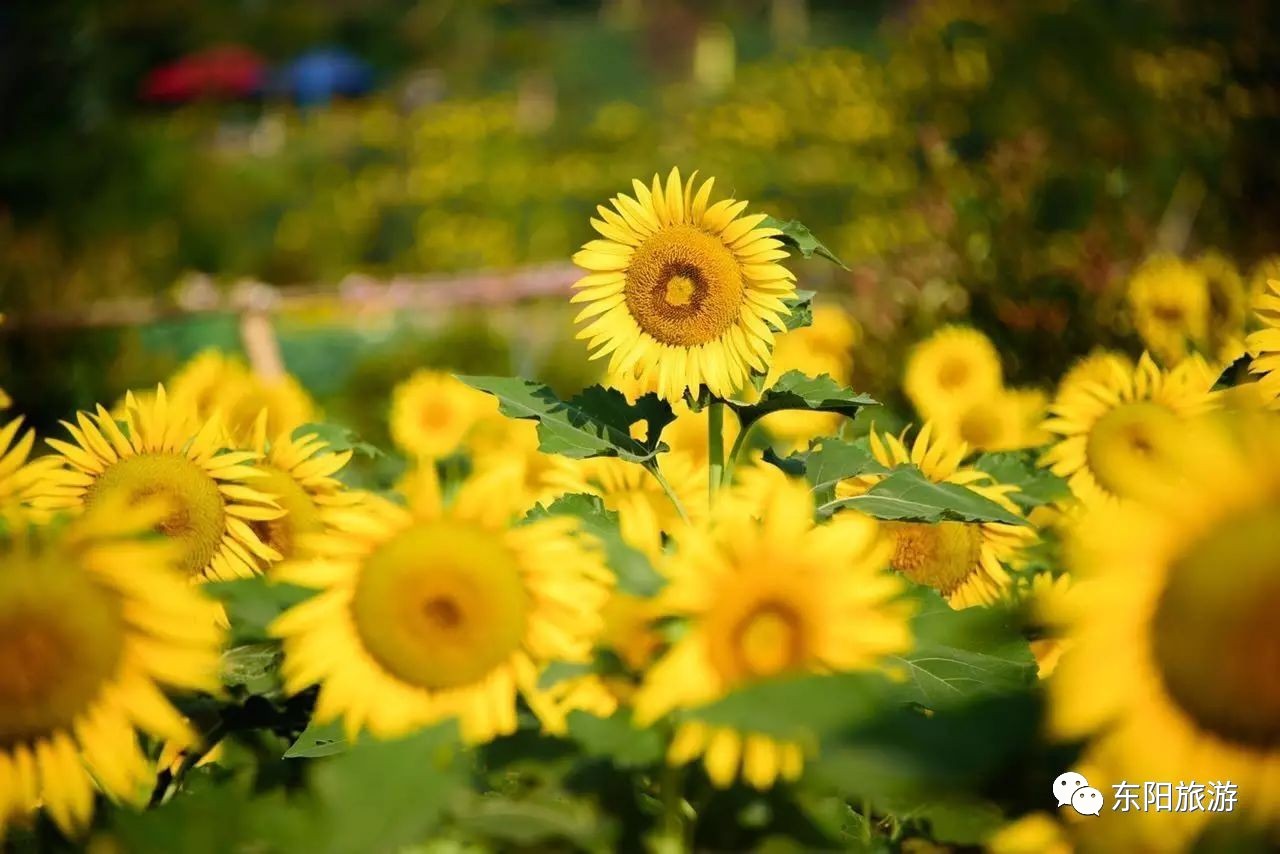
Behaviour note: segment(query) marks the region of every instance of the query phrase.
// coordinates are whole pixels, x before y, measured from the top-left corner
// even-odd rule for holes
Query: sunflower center
[[[475,683],[509,658],[523,641],[530,602],[517,560],[507,547],[489,531],[456,523],[434,522],[417,524],[378,548],[364,563],[350,606],[356,629],[368,652],[389,672],[406,683],[429,689],[445,689]]]
[[[420,425],[426,430],[431,431],[443,430],[451,426],[454,420],[452,412],[446,403],[439,401],[432,401],[431,404],[422,409],[419,416]]]
[[[260,468],[266,476],[255,481],[255,488],[274,498],[285,512],[285,516],[270,520],[256,520],[249,523],[254,532],[262,542],[279,552],[286,559],[295,555],[299,535],[321,530],[323,526],[319,508],[301,485],[291,475],[273,466],[263,464]]]
[[[960,587],[978,565],[982,535],[978,526],[959,522],[923,523],[885,522],[885,527],[894,540],[895,548],[891,563],[892,567],[914,582],[932,587],[947,596]]]
[[[968,381],[970,374],[970,367],[968,362],[963,359],[953,357],[943,361],[938,368],[937,381],[940,387],[947,390],[953,390],[964,386]]]
[[[1173,304],[1155,304],[1152,308],[1152,315],[1161,322],[1172,325],[1181,322],[1185,315],[1184,309],[1181,305]]]
[[[33,739],[70,726],[85,712],[117,670],[123,647],[125,626],[119,600],[108,591],[93,584],[76,568],[66,565],[51,554],[37,557],[35,566],[6,567],[0,578],[0,747]]]
[[[737,629],[736,646],[741,670],[753,677],[768,677],[794,669],[804,661],[803,624],[793,610],[781,604],[768,604],[754,612],[741,622]]]
[[[1178,441],[1178,417],[1163,405],[1150,402],[1134,402],[1120,405],[1100,417],[1087,436],[1085,454],[1090,471],[1101,486],[1109,492],[1120,497],[1133,497],[1153,473],[1153,469],[1159,465],[1166,449]]]
[[[731,250],[719,239],[693,226],[677,225],[667,227],[646,239],[635,251],[625,274],[625,298],[630,313],[642,330],[661,343],[676,346],[696,346],[716,340],[734,324],[740,313],[745,291],[741,268]]]
[[[196,463],[178,454],[156,453],[125,458],[109,466],[90,488],[86,501],[91,504],[102,495],[124,493],[131,504],[157,498],[167,501],[168,512],[156,525],[156,532],[179,543],[181,547],[179,565],[185,571],[194,575],[204,570],[217,551],[225,531],[224,502],[215,480]]]
[[[1274,617],[1280,606],[1280,507],[1272,507],[1235,517],[1190,546],[1173,565],[1153,618],[1153,653],[1164,684],[1177,706],[1199,726],[1225,741],[1266,752],[1280,748],[1280,631]]]

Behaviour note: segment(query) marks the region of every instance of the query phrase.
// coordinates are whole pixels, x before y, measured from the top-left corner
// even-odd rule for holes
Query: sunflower
[[[522,694],[552,731],[564,725],[536,687],[542,668],[550,661],[580,662],[589,660],[612,577],[592,543],[575,535],[577,522],[567,517],[549,517],[511,528],[471,517],[456,504],[446,509],[439,500],[419,500],[413,512],[383,500],[328,513],[333,529],[307,538],[312,558],[283,562],[275,571],[279,579],[319,590],[316,595],[277,618],[270,631],[283,641],[285,657],[282,669],[287,690],[295,694],[319,682],[316,717],[321,723],[340,719],[351,739],[363,728],[376,737],[396,737],[426,724],[457,717],[466,742],[480,743],[516,730],[516,693]]]
[[[495,404],[490,396],[467,386],[449,373],[421,368],[393,389],[389,422],[391,436],[396,445],[408,454],[429,459],[439,459],[461,451],[467,438]]]
[[[217,691],[221,635],[214,618],[216,609],[174,570],[181,551],[173,541],[139,538],[164,510],[150,503],[132,507],[106,501],[64,529],[18,530],[0,548],[0,838],[7,821],[30,814],[41,806],[64,833],[75,834],[89,825],[95,786],[112,798],[143,806],[153,780],[153,766],[140,748],[136,728],[161,738],[188,742],[192,736],[180,713],[165,699],[162,688]]]
[[[1273,414],[1209,415],[1184,426],[1185,446],[1149,472],[1151,481],[1142,498],[1091,512],[1076,530],[1082,546],[1072,568],[1077,577],[1067,621],[1073,643],[1051,681],[1052,726],[1061,737],[1073,739],[1097,733],[1093,751],[1117,779],[1231,781],[1239,787],[1239,808],[1267,825],[1280,821],[1280,634],[1274,616],[1280,584],[1280,423]],[[1159,839],[1186,842],[1187,836],[1172,836],[1177,828],[1190,835],[1210,813],[1175,814],[1187,824],[1179,827],[1154,813],[1126,817],[1136,822],[1150,818],[1150,832]]]
[[[1044,444],[1051,438],[1041,427],[1048,401],[1047,397],[1042,391],[1031,389],[999,389],[985,397],[975,400],[964,406],[939,415],[935,423],[939,432],[964,443],[975,450],[991,452],[1024,449]]]
[[[252,465],[260,455],[249,451],[219,453],[224,438],[218,417],[198,418],[194,409],[169,399],[162,385],[150,401],[141,403],[130,393],[121,425],[100,405],[95,414],[77,413],[76,424],[63,422],[73,441],[47,440],[66,466],[43,478],[38,506],[49,509],[71,509],[90,506],[120,494],[135,502],[159,494],[171,500],[170,513],[157,525],[157,531],[180,545],[180,567],[192,577],[222,581],[254,575],[265,562],[280,560],[280,553],[263,542],[251,525],[280,519],[285,512],[276,501],[255,486],[267,476]]]
[[[350,450],[335,452],[315,433],[308,432],[297,436],[285,432],[268,441],[268,413],[264,410],[256,421],[251,449],[262,456],[256,467],[264,475],[254,482],[256,489],[274,499],[285,515],[275,518],[249,521],[249,525],[260,541],[286,559],[296,556],[299,540],[324,527],[323,516],[326,508],[349,506],[361,500],[361,494],[348,489],[334,476],[346,466],[354,453]]]
[[[1056,396],[1060,399],[1068,390],[1087,383],[1099,383],[1106,384],[1117,371],[1124,373],[1132,373],[1134,366],[1133,360],[1123,353],[1102,348],[1098,348],[1074,362],[1059,381]]]
[[[1247,292],[1251,300],[1255,300],[1268,291],[1270,279],[1280,279],[1280,254],[1263,257],[1255,264],[1250,274],[1247,287]]]
[[[1138,333],[1147,347],[1166,365],[1172,365],[1182,359],[1193,348],[1204,344],[1208,337],[1210,317],[1210,301],[1209,284],[1204,272],[1174,256],[1156,255],[1143,262],[1131,277],[1128,292],[1129,304]]]
[[[575,321],[592,320],[576,337],[586,339],[595,359],[610,355],[608,374],[640,375],[666,399],[675,400],[705,384],[717,397],[727,397],[746,384],[750,373],[767,371],[776,332],[782,330],[790,309],[783,301],[795,292],[794,275],[776,262],[788,256],[774,228],[761,227],[765,214],[740,217],[748,203],[728,199],[708,205],[714,179],[706,181],[694,192],[695,172],[683,186],[678,170],[673,169],[664,188],[656,174],[650,187],[634,180],[635,199],[622,193],[612,200],[614,211],[600,205],[592,226],[605,238],[588,242],[572,259],[589,274],[578,281],[572,301],[588,303]]]
[[[1209,335],[1207,345],[1209,354],[1217,359],[1229,362],[1239,355],[1243,347],[1245,326],[1249,307],[1249,301],[1244,280],[1234,263],[1222,253],[1215,251],[1206,251],[1195,260],[1195,267],[1205,278],[1209,296],[1208,313]]]
[[[48,456],[27,462],[35,441],[34,430],[28,430],[19,436],[23,421],[22,417],[16,417],[0,428],[0,514],[7,516],[17,512],[31,513],[43,491],[46,478],[60,467],[61,463],[56,457]]]
[[[952,326],[937,331],[929,338],[915,346],[908,357],[904,379],[904,390],[918,412],[928,418],[957,409],[994,392],[1002,387],[1002,370],[999,355],[991,341],[980,332],[971,328]]]
[[[1258,392],[1271,408],[1280,408],[1280,278],[1268,280],[1266,292],[1259,295],[1254,301],[1255,316],[1265,327],[1248,335],[1246,345],[1252,357],[1250,372],[1261,376],[1256,383]]]
[[[254,374],[243,361],[212,348],[200,352],[176,372],[169,382],[170,396],[175,403],[193,408],[202,418],[219,411],[233,444],[248,444],[252,439],[258,418],[264,410],[267,414],[268,435],[287,433],[317,417],[316,405],[296,379],[287,374],[274,380],[261,378]]]
[[[627,543],[653,557],[662,551],[664,533],[672,533],[681,523],[682,512],[692,520],[703,519],[706,513],[708,472],[705,466],[699,467],[690,457],[674,452],[663,454],[660,463],[661,471],[674,493],[679,506],[666,493],[657,479],[643,467],[617,458],[603,457],[584,460],[559,459],[555,468],[543,479],[549,491],[556,495],[586,494],[599,496],[607,509],[617,512],[622,536]]]
[[[875,521],[859,514],[843,513],[825,525],[814,525],[811,499],[805,484],[791,482],[773,492],[756,519],[729,502],[718,504],[708,525],[683,528],[676,538],[676,549],[662,559],[661,568],[670,581],[658,598],[663,616],[688,620],[685,633],[649,670],[634,700],[635,718],[642,727],[675,709],[700,706],[753,681],[790,674],[832,672],[876,668],[884,657],[904,651],[910,644],[910,605],[900,598],[902,582],[883,570],[891,549]],[[687,721],[679,728],[667,759],[677,765],[702,755],[712,781],[722,787],[731,783],[741,765],[746,782],[761,789],[772,785],[776,778],[795,779],[802,765],[802,745]]]
[[[1014,560],[1036,535],[1031,527],[996,522],[980,523],[944,522],[937,523],[888,522],[884,525],[894,544],[891,566],[914,582],[934,588],[956,608],[990,604],[998,600],[1012,582],[1004,564]],[[1011,513],[1022,515],[1011,499],[1017,488],[995,482],[988,474],[961,464],[969,449],[961,442],[938,435],[932,423],[925,423],[909,449],[901,438],[872,431],[869,444],[876,461],[888,468],[913,463],[930,482],[958,484],[994,502]],[[863,494],[882,479],[885,475],[867,475],[841,481],[836,488],[837,497],[844,498]]]
[[[1145,352],[1132,371],[1124,371],[1116,364],[1105,379],[1064,388],[1049,409],[1051,416],[1043,426],[1058,439],[1041,459],[1054,473],[1066,478],[1073,494],[1086,503],[1129,497],[1137,490],[1170,452],[1184,441],[1181,432],[1184,420],[1211,407],[1215,401],[1210,389],[1216,377],[1201,357],[1192,355],[1169,371],[1162,371]]]

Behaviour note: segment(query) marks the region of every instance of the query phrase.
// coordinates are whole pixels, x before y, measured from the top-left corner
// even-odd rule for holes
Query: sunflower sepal
[[[777,238],[785,244],[798,250],[804,258],[809,259],[816,255],[829,261],[847,272],[850,268],[815,236],[809,228],[797,220],[784,221],[772,216],[766,216],[760,224],[760,228],[777,230]]]

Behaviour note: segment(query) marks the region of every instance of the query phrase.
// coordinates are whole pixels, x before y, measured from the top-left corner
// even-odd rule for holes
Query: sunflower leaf
[[[310,723],[283,755],[285,759],[316,758],[333,755],[344,752],[349,746],[340,720],[324,724]]]
[[[1064,479],[1037,465],[1033,453],[1028,451],[984,453],[973,463],[974,467],[991,475],[997,482],[1018,487],[1018,491],[1008,497],[1025,510],[1064,499],[1070,496],[1070,491]]]
[[[737,730],[758,733],[782,739],[810,742],[827,733],[873,718],[891,698],[892,686],[881,675],[870,673],[842,673],[831,675],[808,675],[771,679],[754,683],[710,704],[675,713],[678,719],[701,722],[714,727],[729,727]]]
[[[746,404],[728,401],[738,415],[743,430],[767,415],[777,411],[790,410],[839,413],[851,418],[863,407],[878,404],[875,400],[867,395],[855,392],[843,386],[827,374],[810,377],[794,369],[782,375],[774,385],[764,391],[758,401],[752,404]]]
[[[375,446],[360,440],[358,436],[351,430],[342,426],[328,423],[306,423],[293,430],[290,437],[298,442],[307,436],[313,436],[327,444],[327,451],[338,452],[350,451],[371,459],[376,459],[385,456],[384,452]]]
[[[230,625],[230,640],[234,646],[271,642],[267,629],[271,622],[287,609],[313,595],[314,590],[290,584],[270,582],[265,576],[230,581],[212,582],[201,586],[201,590],[223,603]]]
[[[823,492],[832,488],[839,481],[864,474],[886,474],[890,470],[876,460],[866,439],[850,441],[832,438],[823,438],[812,444],[808,450],[782,458],[766,450],[765,460],[794,476],[805,476],[815,492]]]
[[[809,228],[796,220],[784,221],[770,216],[761,222],[760,228],[778,228],[782,233],[778,239],[800,251],[804,258],[808,259],[817,255],[835,264],[843,269],[848,270],[848,266],[811,233]]]
[[[568,728],[570,736],[587,755],[607,758],[619,768],[633,768],[654,765],[661,761],[664,751],[663,739],[656,728],[638,728],[632,723],[630,711],[623,709],[608,718],[601,718],[579,710],[572,711],[568,717]]]
[[[862,495],[830,501],[818,507],[819,516],[826,516],[843,509],[854,509],[882,520],[934,523],[943,521],[978,522],[996,522],[1021,526],[1030,525],[1025,519],[987,498],[959,484],[931,482],[915,466],[900,466]]]
[[[816,292],[809,290],[796,290],[794,295],[783,301],[791,311],[784,320],[784,330],[789,331],[811,326],[813,321],[813,302]]]
[[[660,590],[665,580],[655,571],[644,553],[627,544],[622,538],[617,513],[606,508],[601,498],[593,495],[576,493],[559,497],[546,506],[539,504],[525,516],[524,522],[560,515],[573,516],[582,522],[582,531],[598,540],[604,550],[607,563],[617,577],[618,588],[624,592],[641,596],[652,596]]]
[[[670,405],[650,392],[631,405],[620,391],[592,385],[568,401],[561,400],[548,386],[519,378],[482,376],[458,376],[467,385],[498,397],[501,413],[512,418],[538,421],[539,450],[578,459],[615,456],[632,462],[646,463],[668,447],[657,439],[665,426],[675,419]],[[631,437],[631,427],[640,422],[646,423],[646,438],[642,440]]]

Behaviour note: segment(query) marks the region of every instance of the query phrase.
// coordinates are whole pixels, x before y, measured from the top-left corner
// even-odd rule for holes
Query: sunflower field
[[[7,851],[479,854],[483,852],[1262,852],[1280,850],[1280,270],[1255,149],[1280,114],[1280,76],[1243,16],[1215,29],[1176,3],[1151,5],[1167,27],[1157,40],[1132,8],[1049,0],[1016,11],[979,0],[935,0],[886,14],[861,44],[784,49],[717,83],[727,24],[704,28],[695,53],[696,86],[671,83],[646,104],[607,97],[588,114],[532,129],[519,104],[499,95],[399,112],[382,96],[288,119],[295,144],[252,161],[180,145],[169,152],[201,192],[125,229],[2,217],[4,325],[0,399],[0,845]],[[373,319],[351,309],[349,276],[507,269],[530,264],[572,265],[571,285],[532,301]],[[205,318],[169,285],[178,272],[203,272],[215,294],[246,275],[260,279],[242,316]],[[310,279],[343,284],[345,296],[291,314],[261,297]],[[203,106],[136,125],[137,140],[184,140],[208,119]],[[89,324],[90,308],[147,305],[146,321]]]

